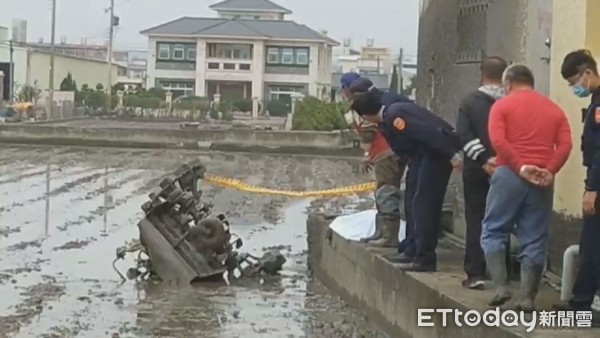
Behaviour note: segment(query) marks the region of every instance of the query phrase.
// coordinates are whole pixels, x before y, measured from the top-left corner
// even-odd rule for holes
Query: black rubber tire
[[[196,226],[206,228],[206,235],[197,237],[196,240],[200,242],[203,246],[208,248],[214,251],[219,250],[223,248],[227,241],[227,235],[223,226],[222,222],[217,219],[204,219]]]

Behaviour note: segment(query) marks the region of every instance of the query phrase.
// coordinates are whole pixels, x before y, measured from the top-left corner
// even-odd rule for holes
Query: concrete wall
[[[241,129],[211,130],[178,130],[110,128],[96,128],[43,125],[6,125],[0,125],[0,143],[20,143],[54,145],[135,147],[213,149],[220,150],[298,153],[316,154],[359,155],[358,149],[352,147],[353,135],[345,131],[329,132],[299,131],[272,131]]]
[[[565,55],[574,50],[582,48],[590,49],[600,63],[600,7],[600,1],[594,0],[569,0],[567,1],[554,1],[553,7],[554,19],[554,25],[552,32],[550,97],[564,109],[569,119],[573,135],[574,148],[569,160],[557,178],[555,193],[554,206],[556,214],[551,230],[550,243],[551,260],[553,270],[560,271],[562,262],[562,254],[565,248],[569,245],[578,243],[581,220],[581,199],[584,189],[583,181],[585,177],[585,173],[582,163],[582,157],[579,148],[582,129],[581,116],[581,109],[588,106],[590,100],[584,100],[574,97],[560,73],[560,66]]]
[[[425,338],[492,337],[496,338],[537,337],[551,338],[547,331],[529,334],[521,333],[514,329],[491,327],[481,324],[474,327],[458,326],[449,319],[446,326],[442,326],[441,316],[434,316],[435,327],[418,327],[417,309],[456,309],[464,312],[475,309],[482,313],[487,295],[483,292],[467,291],[460,286],[460,273],[444,271],[435,274],[423,273],[404,273],[379,255],[386,252],[381,250],[369,250],[366,246],[346,240],[328,229],[329,222],[317,215],[309,215],[307,224],[308,258],[309,268],[313,276],[343,298],[348,303],[366,313],[370,319],[383,328],[390,337],[401,338]],[[455,266],[459,268],[461,251],[455,252],[448,250],[439,255],[441,259],[447,260],[449,256],[453,256]]]
[[[456,121],[459,102],[467,94],[478,86],[480,78],[479,71],[479,63],[457,63],[457,51],[459,46],[458,19],[461,0],[421,0],[418,47],[419,52],[416,99],[418,103],[427,107],[454,125]],[[546,93],[549,86],[549,66],[547,61],[541,58],[548,56],[549,50],[544,44],[545,37],[549,36],[552,25],[552,1],[538,0],[503,0],[501,1],[489,1],[485,24],[485,32],[484,55],[499,55],[512,62],[527,63],[534,71],[537,82],[536,88]],[[449,187],[449,195],[454,196],[455,214],[455,233],[463,237],[465,229],[461,178],[455,174]]]

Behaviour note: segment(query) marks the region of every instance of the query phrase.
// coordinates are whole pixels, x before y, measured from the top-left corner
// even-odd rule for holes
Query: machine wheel
[[[223,248],[227,241],[227,235],[224,228],[222,222],[216,219],[205,219],[200,221],[198,225],[190,230],[191,235],[190,241],[195,242],[201,246],[215,251],[219,250]],[[191,230],[195,228],[199,228],[196,232]]]

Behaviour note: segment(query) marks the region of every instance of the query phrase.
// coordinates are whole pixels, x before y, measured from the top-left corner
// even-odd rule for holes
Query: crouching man
[[[376,231],[371,237],[361,239],[361,242],[366,243],[370,246],[381,247],[397,247],[399,243],[398,238],[401,215],[400,209],[402,197],[400,187],[406,164],[402,165],[379,130],[377,123],[366,121],[355,112],[351,110],[345,115],[347,124],[354,128],[360,136],[364,151],[363,168],[367,173],[373,171],[377,184],[375,195],[375,201],[377,210],[376,221]],[[342,92],[346,100],[351,100],[353,90],[356,90],[356,85],[362,83],[360,75],[356,73],[347,73],[342,76],[341,82]],[[386,100],[392,100],[399,99],[396,94],[386,93]]]

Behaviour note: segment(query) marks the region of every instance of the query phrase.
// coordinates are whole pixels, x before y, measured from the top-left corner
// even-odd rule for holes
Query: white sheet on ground
[[[339,235],[348,240],[358,241],[362,238],[368,237],[374,234],[375,230],[375,218],[377,211],[373,209],[347,215],[339,216],[331,222],[329,227]],[[402,219],[400,226],[400,230],[398,235],[400,242],[405,238],[405,227],[406,223]]]

